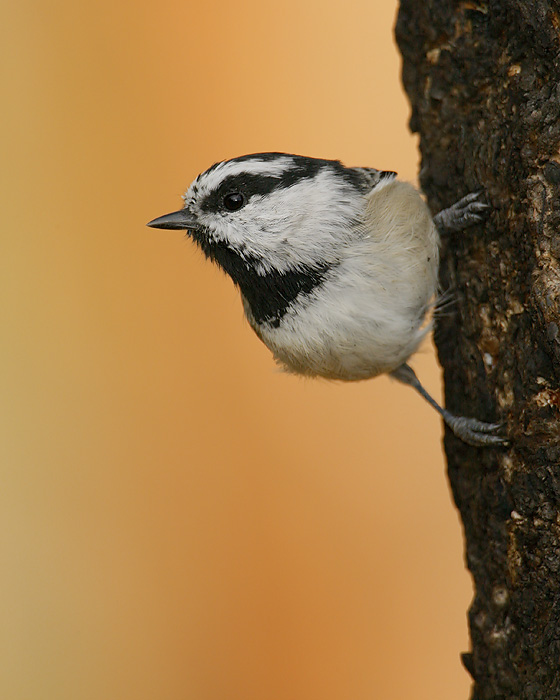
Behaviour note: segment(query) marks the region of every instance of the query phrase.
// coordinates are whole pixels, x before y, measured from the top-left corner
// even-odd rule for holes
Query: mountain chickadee
[[[282,367],[293,373],[350,381],[370,378],[385,373],[414,388],[439,412],[454,434],[471,445],[500,445],[506,441],[497,434],[500,425],[454,415],[442,407],[426,392],[407,362],[431,328],[425,318],[437,295],[439,233],[457,231],[482,220],[488,207],[475,192],[433,217],[415,187],[395,179],[396,173],[368,168],[347,168],[339,162],[281,153],[263,153],[243,156],[215,164],[196,178],[184,195],[184,208],[147,223],[153,228],[185,230],[211,260],[218,264],[239,288],[248,322]]]

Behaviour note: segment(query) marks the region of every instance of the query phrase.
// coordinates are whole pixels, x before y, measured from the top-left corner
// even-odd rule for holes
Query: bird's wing
[[[393,171],[381,171],[373,168],[355,167],[356,168],[348,168],[360,176],[360,179],[363,184],[364,193],[366,193],[373,189],[382,182],[386,183],[391,181],[396,177],[397,173]]]

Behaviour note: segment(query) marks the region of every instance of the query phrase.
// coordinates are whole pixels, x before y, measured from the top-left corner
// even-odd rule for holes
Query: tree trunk
[[[488,221],[447,239],[442,244],[441,285],[451,300],[437,319],[435,338],[444,373],[446,406],[455,413],[503,423],[511,443],[509,448],[471,448],[446,431],[445,444],[451,488],[465,527],[467,564],[474,578],[475,594],[469,613],[472,652],[463,655],[464,664],[474,679],[474,700],[516,698],[540,700],[560,699],[560,238],[556,234],[560,221],[560,5],[552,0],[463,0],[402,0],[395,33],[403,58],[403,80],[412,105],[411,130],[419,132],[422,158],[421,184],[434,214],[469,192],[483,188],[492,207]]]

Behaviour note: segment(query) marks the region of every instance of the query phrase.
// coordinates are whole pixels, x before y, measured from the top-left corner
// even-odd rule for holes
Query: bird
[[[348,167],[338,161],[277,152],[251,154],[220,161],[197,176],[183,196],[183,208],[148,222],[150,228],[184,230],[207,257],[229,275],[240,292],[245,316],[254,331],[283,369],[296,374],[345,381],[366,380],[385,373],[414,389],[436,410],[457,437],[473,446],[498,446],[507,442],[500,434],[501,424],[455,415],[438,404],[420,382],[408,362],[431,329],[430,313],[437,299],[440,237],[484,220],[488,209],[481,192],[470,193],[433,217],[417,188],[397,178],[395,172],[366,167]]]

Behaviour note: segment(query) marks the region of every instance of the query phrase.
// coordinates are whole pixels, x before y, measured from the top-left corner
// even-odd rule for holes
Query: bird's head
[[[388,174],[371,169],[347,168],[338,161],[324,160],[283,153],[259,153],[240,157],[215,164],[196,178],[184,195],[184,208],[151,221],[148,226],[165,229],[184,229],[206,255],[228,273],[256,312],[264,294],[269,296],[265,304],[281,305],[322,280],[326,272],[338,263],[346,245],[360,228],[364,213],[365,196]]]
[[[317,260],[335,257],[337,249],[343,242],[344,236],[359,220],[362,213],[364,193],[370,190],[356,169],[346,168],[339,162],[280,153],[264,153],[244,156],[215,164],[196,178],[184,194],[184,209],[151,221],[148,225],[157,228],[185,229],[208,256],[230,272],[222,262],[222,250],[227,249],[261,273],[273,268],[279,271],[316,264]]]

